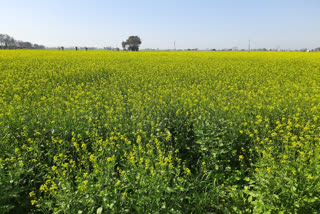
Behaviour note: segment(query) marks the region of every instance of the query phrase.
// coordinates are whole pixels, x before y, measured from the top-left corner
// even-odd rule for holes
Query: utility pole
[[[248,47],[248,51],[250,54],[250,39],[249,42]]]
[[[176,50],[176,41],[174,41],[174,50]]]

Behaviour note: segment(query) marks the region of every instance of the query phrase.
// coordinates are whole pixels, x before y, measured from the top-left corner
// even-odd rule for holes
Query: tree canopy
[[[130,36],[127,40],[122,42],[122,46],[124,50],[137,51],[139,51],[139,47],[142,42],[141,41],[140,37],[138,36]]]
[[[45,49],[45,46],[36,44],[33,44],[29,42],[15,40],[14,38],[6,34],[0,34],[0,49],[13,49],[17,48],[26,49]]]

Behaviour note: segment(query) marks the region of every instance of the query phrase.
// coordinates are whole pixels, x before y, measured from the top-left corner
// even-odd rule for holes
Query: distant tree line
[[[249,50],[247,49],[240,49],[236,47],[232,47],[234,48],[215,49],[215,48],[208,49],[210,48],[204,49],[193,48],[181,49],[161,49],[157,48],[157,49],[148,48],[142,49],[145,51],[184,51],[241,51],[246,52]],[[250,51],[277,51],[296,52],[320,52],[320,47],[312,49],[303,48],[301,49],[279,49],[281,48],[272,49],[262,48],[250,49]]]
[[[276,48],[272,49],[262,48],[250,49],[250,51],[279,51],[296,52],[319,52],[320,50],[320,46],[319,48],[311,49],[304,48],[300,49],[284,49]],[[234,48],[227,48],[219,50],[213,49],[211,50],[214,51],[248,51],[248,49],[239,49],[236,47],[232,47]]]
[[[0,49],[45,49],[45,46],[31,43],[31,42],[16,40],[12,37],[6,34],[0,34]]]
[[[320,52],[320,47],[316,48],[310,51],[314,52]]]

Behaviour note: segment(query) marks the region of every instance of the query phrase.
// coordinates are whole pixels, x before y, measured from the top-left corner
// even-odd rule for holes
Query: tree
[[[313,50],[316,52],[320,52],[320,47],[316,48]]]
[[[45,46],[36,44],[33,44],[29,42],[22,41],[16,40],[12,37],[6,34],[0,34],[0,49],[14,49],[18,48],[25,49],[45,49]]]
[[[4,45],[4,39],[5,35],[4,34],[0,34],[0,47],[2,48]]]
[[[33,47],[32,43],[28,42],[22,42],[22,48],[28,49],[32,49]]]
[[[6,34],[0,34],[0,45],[1,47],[6,49],[11,48],[15,46],[15,42],[17,41],[13,40],[15,39]]]
[[[129,49],[127,50],[134,51],[139,51],[139,47],[142,42],[141,41],[140,37],[136,36],[131,36],[125,41],[124,41],[121,43],[124,50]]]
[[[124,40],[121,44],[124,50],[126,50],[126,42]]]
[[[33,47],[35,49],[45,49],[45,46],[37,44],[34,44]]]

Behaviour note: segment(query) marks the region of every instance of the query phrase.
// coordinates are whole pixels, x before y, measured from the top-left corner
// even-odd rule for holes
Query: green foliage
[[[127,40],[122,42],[121,44],[124,50],[135,51],[139,51],[139,47],[141,44],[142,43],[140,37],[138,36],[130,36]]]

